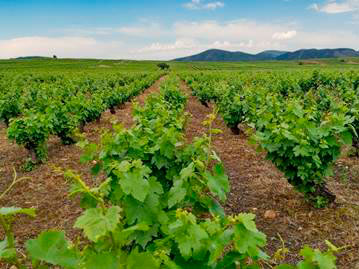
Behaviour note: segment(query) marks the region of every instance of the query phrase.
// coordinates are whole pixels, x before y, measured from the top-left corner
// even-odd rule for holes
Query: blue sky
[[[304,48],[321,48],[350,47],[359,50],[359,0],[209,0],[160,0],[156,1],[92,0],[81,1],[57,0],[50,1],[38,0],[0,0],[0,58],[6,58],[27,55],[50,55],[55,54],[61,57],[72,57],[146,59],[170,59],[195,53],[211,48],[215,48],[256,53],[266,49],[293,50]]]

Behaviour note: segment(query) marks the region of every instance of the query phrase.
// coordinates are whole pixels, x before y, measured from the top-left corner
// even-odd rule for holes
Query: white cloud
[[[329,14],[334,14],[343,13],[354,12],[359,10],[359,0],[347,0],[343,1],[329,0],[326,4],[322,5],[315,3],[309,6],[309,8],[314,10],[318,12],[321,12]]]
[[[277,32],[272,35],[272,38],[276,40],[286,40],[294,38],[297,34],[297,31],[293,30],[292,31],[282,32]]]
[[[194,10],[203,9],[214,10],[218,8],[222,8],[226,5],[223,2],[219,1],[204,3],[203,0],[191,0],[193,1],[184,4],[183,7]]]
[[[121,48],[122,44],[119,42],[102,42],[93,38],[81,37],[59,37],[55,38],[49,37],[33,36],[31,37],[23,37],[6,40],[0,40],[0,58],[7,58],[23,56],[51,56],[55,54],[59,57],[72,57],[76,58],[87,57],[109,58],[114,57],[115,53]]]
[[[177,37],[184,37],[196,39],[200,39],[209,41],[224,40],[234,43],[239,43],[245,41],[251,40],[254,42],[253,49],[264,40],[271,41],[274,33],[283,33],[294,31],[284,24],[274,24],[258,23],[254,21],[244,20],[239,20],[237,21],[232,21],[221,23],[214,21],[186,22],[179,22],[174,24],[174,32]]]
[[[191,49],[198,47],[198,44],[192,39],[179,39],[172,43],[162,43],[158,42],[150,44],[150,45],[140,49],[136,52],[143,53],[141,52],[160,51],[170,51],[174,50]]]

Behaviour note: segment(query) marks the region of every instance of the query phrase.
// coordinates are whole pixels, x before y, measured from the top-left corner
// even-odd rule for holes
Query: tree
[[[53,59],[57,59],[57,56],[55,55],[53,55]]]
[[[168,70],[170,67],[168,64],[164,63],[159,63],[157,66],[162,70]]]

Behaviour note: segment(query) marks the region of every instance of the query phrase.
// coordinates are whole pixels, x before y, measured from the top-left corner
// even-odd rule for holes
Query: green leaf
[[[304,257],[306,259],[312,259],[313,255],[314,257],[314,253],[313,249],[307,246],[306,246],[300,251],[300,255]]]
[[[316,251],[314,259],[318,264],[320,269],[336,269],[336,265],[335,264],[336,258],[330,253],[326,253],[324,254],[319,251]]]
[[[117,206],[113,206],[107,210],[106,214],[103,214],[103,211],[99,208],[94,208],[86,210],[83,215],[78,218],[74,226],[76,228],[83,229],[85,234],[91,241],[96,242],[102,237],[107,235],[109,232],[113,232],[116,228],[120,219],[121,208]]]
[[[102,269],[100,268],[107,269],[117,269],[121,268],[120,259],[113,253],[106,253],[100,252],[102,253],[91,253],[90,257],[86,260],[85,264],[85,268],[88,269]]]
[[[312,264],[312,263],[304,261],[302,261],[298,263],[297,268],[300,269],[318,269],[318,267],[317,266]]]
[[[213,238],[211,235],[211,243],[209,249],[210,253],[209,262],[210,265],[214,265],[218,258],[222,256],[224,251],[225,247],[228,246],[232,239],[233,235],[233,231],[232,229],[228,229],[224,231],[218,236]]]
[[[147,179],[148,177],[149,172],[150,172],[148,168],[146,170],[146,167],[141,164],[141,167],[137,168],[137,167],[130,171],[123,173],[123,175],[119,182],[125,194],[130,195],[131,195],[136,199],[142,202],[146,199],[146,197],[148,194],[150,189],[150,185]]]
[[[254,218],[255,220],[255,215],[250,213],[241,213],[243,214],[239,214],[237,217],[245,227],[247,229],[253,232],[258,232],[258,230],[255,223]]]
[[[263,233],[259,232],[255,232],[247,229],[244,225],[240,224],[237,224],[234,229],[235,233],[235,241],[234,243],[236,248],[240,253],[249,255],[249,256],[254,258],[259,256],[260,255],[260,251],[259,247],[261,247],[265,246],[266,242],[266,237]]]
[[[225,173],[224,168],[222,164],[216,164],[214,168],[213,169],[213,175],[207,171],[205,173],[205,177],[207,178],[208,182],[208,186],[211,192],[219,197],[223,203],[226,199],[226,195],[229,191],[229,184],[228,177]]]
[[[352,136],[351,132],[347,131],[342,133],[341,132],[341,137],[344,143],[347,144],[352,144]]]
[[[0,241],[0,261],[3,260],[10,260],[16,257],[16,249],[12,248],[8,248],[8,242],[6,236],[5,239],[2,241]]]
[[[169,192],[168,207],[171,208],[175,205],[181,202],[185,197],[187,193],[186,189],[182,187],[182,180],[177,180],[172,187]]]
[[[33,217],[37,216],[36,215],[35,209],[33,208],[26,209],[14,207],[2,207],[4,208],[0,208],[0,215],[5,216],[9,216],[19,214],[24,214]]]
[[[26,248],[30,255],[33,260],[43,261],[50,264],[62,266],[68,268],[78,268],[79,259],[78,254],[74,249],[69,248],[69,242],[65,238],[64,232],[49,231],[41,233],[37,239],[30,240],[26,242]]]
[[[192,258],[196,259],[207,251],[208,247],[205,240],[209,238],[209,236],[205,229],[203,229],[200,225],[196,223],[196,217],[192,213],[188,213],[182,214],[181,219],[179,219],[170,225],[169,228],[171,234],[178,245],[178,247],[182,256],[186,261]]]
[[[195,166],[193,162],[191,162],[188,166],[182,169],[180,173],[180,176],[182,180],[185,180],[193,176],[194,172],[194,166]]]
[[[160,268],[160,267],[158,263],[151,254],[146,252],[141,253],[140,254],[136,248],[134,251],[132,251],[128,258],[127,263],[127,269],[133,269],[148,268],[155,269]]]

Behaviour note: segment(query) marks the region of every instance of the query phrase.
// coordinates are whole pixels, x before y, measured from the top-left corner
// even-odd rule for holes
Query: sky
[[[359,0],[152,0],[71,0],[0,0],[0,58],[10,58],[22,56],[49,56],[56,55],[61,58],[143,59],[167,60],[190,55],[212,48],[253,53],[257,53],[266,50],[287,50],[292,51],[304,48],[331,48],[346,47],[359,50]]]

